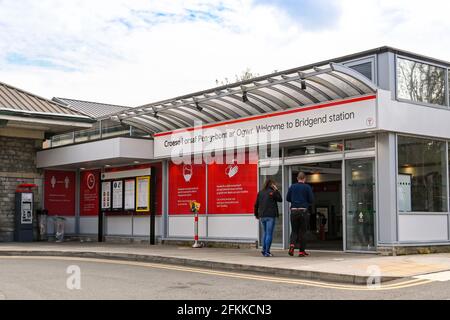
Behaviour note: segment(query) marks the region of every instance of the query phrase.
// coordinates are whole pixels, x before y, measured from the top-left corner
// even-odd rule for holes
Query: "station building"
[[[256,194],[266,179],[275,179],[284,195],[299,171],[305,172],[315,194],[308,233],[310,248],[354,252],[405,252],[442,251],[450,249],[449,170],[450,113],[449,94],[449,62],[389,47],[382,47],[358,53],[136,107],[115,106],[63,98],[45,101],[70,114],[72,130],[60,134],[53,128],[45,128],[33,141],[45,139],[42,149],[37,152],[31,178],[42,181],[39,188],[40,207],[48,210],[50,215],[66,216],[66,233],[75,237],[88,237],[104,241],[126,240],[158,242],[178,242],[193,240],[194,220],[188,204],[192,199],[200,202],[200,240],[208,243],[257,246],[261,232],[252,212]],[[274,246],[285,248],[289,245],[289,203],[283,200],[274,236]],[[0,130],[0,139],[20,139],[12,121],[0,110],[0,118],[7,125]],[[0,237],[11,230],[0,226]],[[0,107],[8,109],[8,100]],[[2,158],[8,148],[2,146]],[[13,167],[4,171],[21,171]],[[49,224],[48,234],[55,232]],[[7,202],[8,194],[0,199]]]

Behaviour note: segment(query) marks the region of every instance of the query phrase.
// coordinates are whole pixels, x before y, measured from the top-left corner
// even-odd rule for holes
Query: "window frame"
[[[377,56],[375,55],[371,55],[369,56],[346,61],[342,63],[345,67],[350,67],[366,63],[371,63],[372,75],[372,79],[368,79],[371,81],[375,84],[378,85],[377,62]]]
[[[394,61],[395,68],[394,72],[395,86],[394,91],[395,89],[395,100],[401,102],[424,106],[446,110],[450,110],[449,91],[449,82],[448,78],[449,74],[449,67],[438,63],[434,63],[407,56],[408,55],[395,54],[395,63]],[[443,69],[444,73],[444,104],[440,105],[426,102],[415,101],[399,97],[399,91],[398,93],[399,85],[398,73],[399,65],[399,59],[407,60],[439,68]]]
[[[404,215],[446,215],[450,215],[450,157],[449,159],[450,153],[450,141],[444,139],[440,139],[435,137],[407,134],[397,133],[395,136],[395,157],[396,163],[395,170],[396,174],[395,179],[395,192],[396,208],[397,216]],[[419,211],[401,212],[399,210],[398,180],[399,170],[399,136],[405,137],[421,139],[428,139],[445,143],[445,159],[446,163],[445,168],[445,173],[442,175],[446,177],[446,187],[445,194],[447,194],[446,211],[438,212]]]

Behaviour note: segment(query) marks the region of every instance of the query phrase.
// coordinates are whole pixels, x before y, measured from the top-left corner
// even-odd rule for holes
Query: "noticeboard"
[[[136,212],[149,212],[150,210],[150,176],[144,176],[142,177],[137,177],[136,180]]]
[[[112,209],[115,210],[119,210],[123,209],[123,181],[121,180],[116,180],[112,182]]]
[[[102,182],[102,186],[101,188],[102,192],[101,199],[101,206],[102,210],[110,210],[111,208],[111,182],[109,181],[105,181],[107,182]]]
[[[135,192],[136,192],[135,188],[136,184],[136,180],[134,179],[126,179],[124,185],[125,192],[124,201],[124,209],[127,210],[135,210]]]

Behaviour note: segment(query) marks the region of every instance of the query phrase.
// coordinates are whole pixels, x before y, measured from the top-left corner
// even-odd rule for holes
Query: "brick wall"
[[[39,186],[34,193],[34,210],[42,208],[40,204],[41,197],[43,176],[41,171],[36,169],[36,153],[41,142],[37,140],[5,137],[0,136],[0,241],[13,241],[14,233],[15,192],[17,185],[21,183],[33,183]]]

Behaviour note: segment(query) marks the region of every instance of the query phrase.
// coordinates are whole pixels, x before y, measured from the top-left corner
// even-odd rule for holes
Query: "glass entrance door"
[[[357,159],[353,160],[346,160],[345,184],[346,206],[346,250],[365,251],[375,251],[375,234],[374,230],[375,212],[375,188],[374,159]]]
[[[282,169],[281,165],[276,167],[260,168],[260,176],[259,183],[261,190],[267,179],[273,180],[276,184],[284,200],[283,182],[282,175]],[[283,202],[278,203],[279,216],[276,220],[274,229],[272,242],[272,246],[279,247],[283,247],[283,227],[284,217]],[[262,228],[260,223],[260,244],[262,243],[261,238],[263,234]]]

